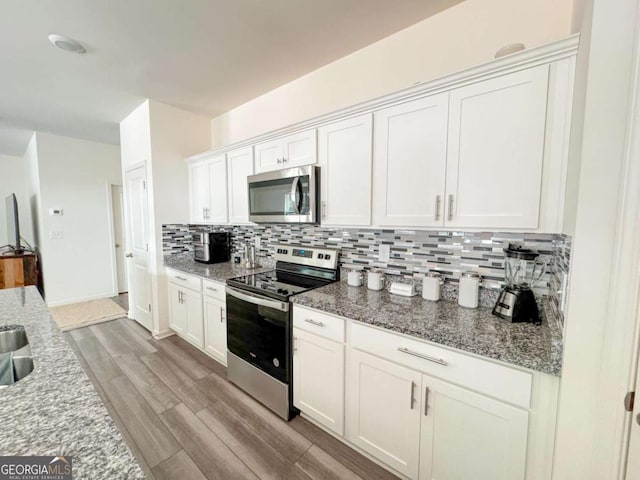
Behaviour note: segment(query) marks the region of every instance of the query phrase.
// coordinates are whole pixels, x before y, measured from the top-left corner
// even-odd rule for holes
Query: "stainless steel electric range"
[[[292,401],[292,329],[290,296],[331,283],[339,279],[338,250],[286,245],[278,245],[276,249],[276,268],[272,271],[234,278],[227,281],[226,296],[228,362],[228,379],[251,395],[284,419],[289,420],[297,413]]]

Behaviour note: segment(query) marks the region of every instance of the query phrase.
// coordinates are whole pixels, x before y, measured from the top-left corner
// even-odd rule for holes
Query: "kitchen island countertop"
[[[23,325],[28,337],[35,369],[28,375],[13,385],[0,388],[0,423],[3,432],[0,438],[0,455],[52,455],[73,457],[73,479],[145,479],[144,474],[125,442],[70,346],[48,312],[47,307],[35,287],[0,290],[0,325]]]

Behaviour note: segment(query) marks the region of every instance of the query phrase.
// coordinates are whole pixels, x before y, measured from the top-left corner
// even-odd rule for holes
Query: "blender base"
[[[520,323],[525,322],[539,324],[541,323],[538,307],[532,290],[528,288],[524,289],[520,288],[504,287],[501,292],[492,311],[493,314],[512,323]]]

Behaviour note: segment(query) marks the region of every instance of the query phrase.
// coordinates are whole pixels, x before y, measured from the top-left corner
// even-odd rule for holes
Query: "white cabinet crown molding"
[[[402,90],[360,103],[247,139],[186,158],[187,162],[199,161],[240,148],[252,145],[308,129],[315,128],[325,124],[371,112],[392,105],[430,95],[487,79],[543,64],[547,64],[577,55],[580,35],[577,33],[547,44],[532,48],[469,68],[417,84]]]

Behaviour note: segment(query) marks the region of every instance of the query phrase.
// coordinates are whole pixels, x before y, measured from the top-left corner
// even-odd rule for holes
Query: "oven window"
[[[289,313],[258,305],[227,295],[227,343],[229,351],[284,383],[289,383],[290,379],[290,350]]]

